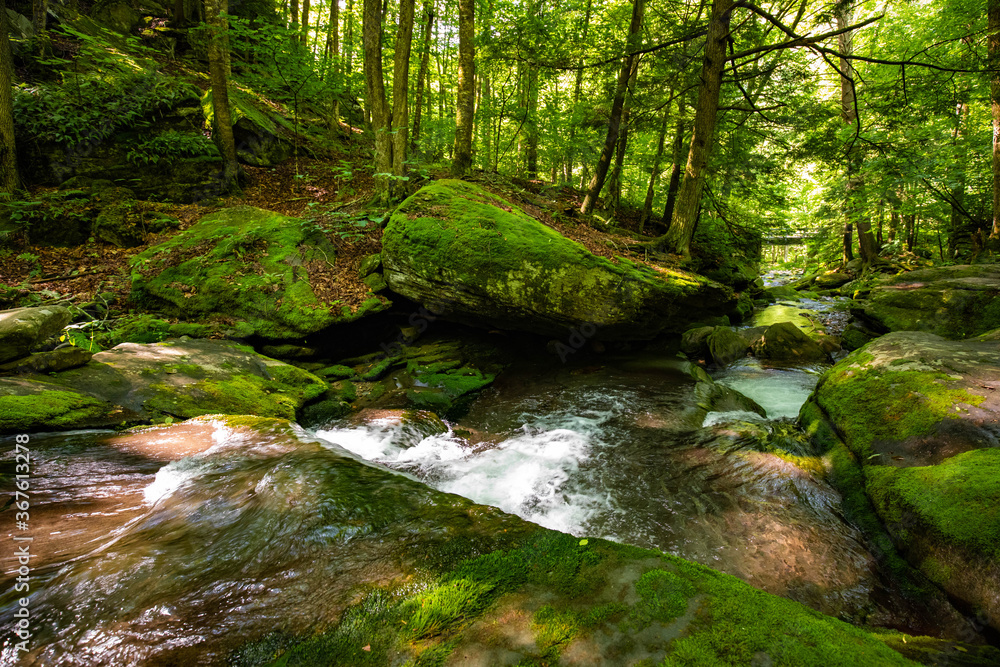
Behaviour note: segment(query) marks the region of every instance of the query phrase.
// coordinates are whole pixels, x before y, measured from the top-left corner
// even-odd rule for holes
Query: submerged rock
[[[180,340],[148,345],[126,343],[96,355],[84,366],[51,375],[28,375],[15,378],[0,378],[0,429],[1,433],[73,429],[140,423],[169,418],[184,419],[206,414],[255,414],[259,416],[294,419],[299,408],[326,392],[327,383],[303,370],[254,353],[252,349],[227,342],[210,340]]]
[[[879,333],[891,331],[925,331],[955,340],[984,333],[1000,326],[1000,265],[965,265],[921,269],[891,277],[873,286],[867,300],[859,302],[850,312],[866,326]]]
[[[840,483],[846,496],[865,492],[904,558],[951,595],[982,611],[985,624],[1000,630],[1000,493],[1000,349],[987,335],[980,340],[951,341],[927,332],[896,332],[885,335],[851,354],[828,371],[819,381],[810,418],[814,431],[827,419],[861,466],[862,475],[842,475]],[[836,438],[829,428],[826,438]]]
[[[232,318],[242,325],[242,336],[253,334],[274,338],[299,338],[338,323],[355,321],[367,314],[386,310],[389,300],[370,293],[366,301],[354,309],[322,297],[321,283],[335,278],[336,250],[322,234],[301,225],[298,220],[252,207],[238,207],[224,210],[205,217],[193,226],[160,245],[149,248],[131,260],[133,299],[162,307],[181,319]]]
[[[32,595],[32,614],[42,629],[19,660],[26,665],[50,664],[69,654],[76,664],[326,664],[567,664],[671,664],[697,655],[702,662],[796,666],[861,665],[913,665],[890,648],[885,635],[858,628],[789,600],[766,594],[734,578],[664,553],[552,531],[360,461],[334,445],[318,443],[282,420],[202,418],[182,425],[116,436],[76,448],[99,461],[102,451],[149,452],[140,461],[162,460],[162,442],[193,441],[202,445],[182,447],[190,456],[159,469],[148,465],[121,479],[127,491],[145,493],[149,507],[138,522],[113,513],[101,523],[85,523],[80,548],[60,551],[59,574],[39,581]],[[69,513],[57,488],[35,492],[38,528],[45,535]],[[58,449],[51,458],[40,450],[40,467],[58,462]],[[98,497],[104,489],[83,487],[81,498]],[[926,639],[920,644],[944,650],[949,645]],[[11,633],[11,620],[0,627]]]
[[[715,313],[728,312],[737,302],[731,290],[698,275],[667,269],[656,269],[621,258],[614,262],[597,256],[529,216],[516,207],[473,184],[446,179],[427,186],[403,202],[393,214],[383,236],[382,264],[388,285],[394,291],[440,312],[445,318],[468,324],[527,331],[552,336],[566,336],[573,328],[593,327],[597,339],[650,339],[661,332],[683,332],[685,324]]]

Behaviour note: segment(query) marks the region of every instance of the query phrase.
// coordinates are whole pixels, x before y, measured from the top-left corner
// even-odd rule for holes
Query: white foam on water
[[[399,430],[380,428],[378,424],[317,431],[317,437],[334,443],[368,460],[411,473],[438,490],[461,495],[475,502],[494,506],[546,527],[578,535],[584,534],[587,519],[608,505],[606,498],[583,490],[580,478],[580,463],[586,461],[595,445],[604,444],[597,440],[597,428],[605,419],[592,414],[554,420],[548,414],[545,427],[524,425],[521,433],[499,443],[494,449],[477,450],[451,433],[426,437],[410,447],[403,446]]]

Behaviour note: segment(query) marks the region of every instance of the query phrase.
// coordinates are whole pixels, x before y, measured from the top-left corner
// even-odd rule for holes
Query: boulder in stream
[[[282,420],[231,417],[200,419],[180,425],[121,434],[98,434],[94,442],[76,441],[73,452],[118,474],[118,493],[143,507],[144,516],[109,512],[74,525],[61,490],[74,483],[80,502],[104,503],[105,488],[67,474],[60,484],[33,489],[34,523],[46,540],[53,527],[79,526],[54,549],[35,543],[57,576],[40,579],[32,592],[32,615],[45,630],[35,636],[21,664],[51,664],[70,654],[78,664],[276,664],[294,666],[325,664],[564,664],[672,664],[696,655],[704,664],[764,664],[826,667],[832,664],[898,666],[914,664],[890,647],[905,649],[906,636],[862,629],[756,589],[733,577],[661,552],[552,531],[360,461],[334,444],[319,442]],[[61,439],[36,445],[38,469],[60,471],[67,465]],[[941,653],[953,643],[907,638],[923,650]],[[189,457],[162,466],[167,441]],[[988,658],[995,653],[963,645],[961,650]],[[12,633],[13,613],[5,613],[1,630]]]
[[[879,338],[840,361],[820,379],[812,404],[803,409],[803,418],[811,430],[827,439],[832,448],[841,436],[845,447],[860,465],[861,473],[838,476],[845,497],[867,494],[889,534],[905,558],[949,594],[982,613],[982,622],[1000,630],[1000,411],[1000,347],[988,336],[955,342],[926,332],[893,332]]]
[[[462,323],[562,337],[569,336],[571,328],[595,328],[594,338],[607,340],[650,339],[662,332],[682,332],[687,323],[729,311],[737,304],[731,289],[698,275],[671,269],[652,267],[623,258],[612,260],[597,256],[502,199],[473,184],[455,180],[442,180],[425,187],[404,201],[392,215],[384,234],[382,258],[385,279],[392,290],[439,312],[445,318]]]
[[[324,286],[336,279],[336,250],[323,234],[298,220],[260,209],[244,206],[223,210],[205,217],[188,229],[159,245],[149,248],[131,260],[133,299],[161,309],[184,320],[193,321],[222,317],[233,319],[241,336],[257,335],[278,339],[300,338],[338,323],[354,321],[368,314],[383,311],[390,305],[387,299],[369,292],[363,302],[348,306],[329,296]]]
[[[830,358],[826,350],[791,322],[778,322],[767,327],[759,339],[753,343],[753,352],[758,358],[774,362],[789,363],[809,363],[828,362]]]
[[[879,333],[894,331],[927,331],[947,338],[958,339],[978,335],[1000,327],[1000,265],[992,264],[924,268],[884,279],[872,287],[867,299],[851,308],[851,314],[857,318],[868,328]]]

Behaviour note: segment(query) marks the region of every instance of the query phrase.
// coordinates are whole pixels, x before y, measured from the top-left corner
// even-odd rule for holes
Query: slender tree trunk
[[[899,228],[900,216],[898,210],[893,209],[890,213],[890,217],[887,238],[887,242],[890,244],[894,242]]]
[[[567,181],[571,181],[576,159],[576,128],[579,120],[573,116],[570,121],[567,156]],[[575,78],[572,107],[574,116],[579,113],[585,61],[582,57],[575,74]],[[587,44],[593,0],[587,0],[587,3],[582,30],[582,43]]]
[[[916,234],[916,213],[912,214],[907,214],[903,216],[904,226],[905,243],[908,250],[912,252],[915,246]]]
[[[608,180],[608,194],[606,208],[616,215],[621,205],[622,187],[622,180],[625,154],[627,149],[630,118],[630,105],[626,103],[622,116],[622,121],[619,133],[616,149],[615,163]]]
[[[844,262],[850,261],[852,257],[850,226],[856,225],[861,258],[865,264],[869,265],[876,259],[878,251],[871,229],[870,222],[864,212],[861,202],[863,196],[864,180],[861,170],[863,157],[858,146],[852,143],[847,146],[847,179],[844,208],[845,226],[845,235]],[[852,62],[846,57],[842,57],[839,62],[841,73],[841,117],[845,124],[852,126],[857,122],[855,85],[856,75]],[[844,29],[852,24],[852,0],[848,0],[839,6],[836,19],[838,29]],[[840,52],[845,56],[850,56],[853,52],[853,36],[851,32],[843,32],[838,37]]]
[[[291,16],[291,29],[297,34],[299,27],[299,9],[298,0],[289,0]],[[210,2],[212,0],[205,0],[206,2]]]
[[[187,22],[186,9],[186,4],[185,0],[174,0],[172,16],[171,17],[170,26],[176,28],[184,26]]]
[[[678,102],[678,116],[673,143],[671,173],[668,185],[663,217],[663,224],[669,230],[673,217],[678,192],[680,187],[686,119],[686,106],[682,95]]]
[[[665,146],[665,139],[670,115],[668,110],[665,109],[658,137],[657,146],[643,207],[642,213],[639,224],[639,232],[642,233],[652,214],[652,208],[656,185],[659,175],[661,162]]]
[[[991,239],[1000,239],[1000,0],[988,0],[987,6],[988,22],[988,47],[989,63],[991,71],[990,84],[993,131],[992,159],[993,195]]]
[[[609,123],[603,147],[581,207],[581,213],[586,215],[592,212],[605,181],[615,149],[620,129],[622,113],[629,80],[633,71],[634,56],[632,52],[638,44],[643,18],[644,0],[633,0],[629,34],[626,44],[626,54],[623,58],[622,65],[617,82],[609,119]],[[726,2],[732,2],[732,0],[722,0]]]
[[[475,28],[474,14],[475,0],[459,0],[459,47],[456,116],[456,126],[454,146],[454,159],[452,163],[452,174],[459,177],[463,176],[472,168],[472,137],[474,121],[475,65],[475,52],[474,48]]]
[[[330,16],[325,49],[328,57],[332,63],[332,69],[336,86],[334,91],[331,118],[332,124],[336,132],[340,132],[340,104],[342,92],[341,88],[343,79],[341,72],[340,53],[340,36],[339,25],[340,19],[339,4],[340,0],[331,0]]]
[[[303,0],[302,9],[300,40],[301,43],[307,50],[309,45],[309,24],[310,4],[310,0]]]
[[[240,173],[236,152],[228,95],[228,82],[226,72],[226,53],[228,22],[224,15],[228,12],[228,0],[206,0],[206,11],[208,15],[210,30],[208,52],[213,104],[213,124],[212,137],[223,158],[222,188],[228,190],[236,186]]]
[[[956,126],[953,133],[953,142],[955,150],[955,170],[954,185],[951,191],[951,213],[948,232],[949,244],[949,251],[954,250],[954,241],[957,237],[958,231],[963,225],[964,218],[963,211],[965,197],[966,183],[967,142],[966,138],[969,106],[961,101],[957,103],[956,116]]]
[[[409,71],[414,20],[415,0],[400,0],[399,22],[395,44],[394,61],[392,127],[393,139],[392,172],[394,176],[392,191],[394,198],[401,198],[407,191],[406,184],[403,178],[406,174],[406,160],[409,141],[408,135],[409,125],[408,111]]]
[[[686,257],[690,257],[690,245],[696,228],[709,158],[714,147],[714,138],[717,121],[722,75],[726,59],[726,45],[729,37],[731,15],[735,4],[734,0],[714,0],[712,8],[705,47],[705,52],[693,129],[684,179],[680,189],[669,229],[666,234],[658,239],[655,246]]]
[[[362,35],[366,92],[366,108],[370,114],[375,146],[374,159],[376,200],[382,204],[388,204],[392,196],[393,146],[391,132],[391,115],[386,99],[382,62],[382,9],[381,0],[364,0],[363,13]]]
[[[8,200],[21,186],[18,170],[13,114],[13,98],[12,94],[13,78],[13,70],[12,53],[9,38],[9,19],[6,8],[6,0],[0,0],[0,199]]]
[[[46,28],[47,22],[48,0],[32,0],[32,25],[36,33],[40,35]]]
[[[349,105],[354,105],[355,101],[352,88],[353,87],[354,25],[354,0],[346,0],[344,22],[344,66],[343,71],[344,79],[345,97]],[[350,138],[354,135],[349,126],[347,137]]]
[[[525,177],[530,180],[537,178],[538,172],[538,101],[539,97],[538,84],[538,68],[528,65],[525,80],[525,113],[524,122],[522,126],[524,166]]]
[[[423,7],[425,17],[421,59],[417,80],[416,99],[415,98],[413,128],[411,136],[411,150],[416,150],[421,135],[422,107],[424,103],[425,84],[429,84],[429,71],[430,53],[433,25],[435,17],[433,0],[425,0]]]

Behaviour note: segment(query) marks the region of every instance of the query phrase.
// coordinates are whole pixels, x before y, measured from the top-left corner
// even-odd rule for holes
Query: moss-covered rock
[[[984,333],[1000,326],[1000,265],[968,265],[960,266],[926,268],[887,278],[873,286],[868,298],[851,309],[852,314],[876,332],[898,331],[925,331],[953,339],[959,339]]]
[[[762,336],[753,345],[753,354],[759,358],[774,362],[787,363],[808,363],[829,361],[829,355],[820,345],[791,322],[778,322],[767,327]]]
[[[372,295],[361,307],[353,309],[336,301],[327,301],[317,295],[313,284],[334,278],[335,249],[323,235],[293,219],[252,207],[236,207],[207,216],[192,227],[162,244],[149,248],[132,260],[133,299],[163,308],[172,315],[189,320],[226,317],[248,324],[249,329],[243,335],[256,334],[272,338],[298,338],[337,323],[353,321],[369,313],[381,311],[388,307],[388,299]]]
[[[126,343],[96,355],[84,366],[46,376],[30,375],[14,378],[0,378],[0,394],[6,394],[8,405],[21,404],[12,397],[30,396],[39,403],[56,401],[58,418],[52,428],[83,428],[97,425],[143,423],[170,418],[185,419],[206,414],[242,414],[293,419],[304,405],[321,396],[328,389],[325,382],[303,370],[257,354],[251,349],[228,342],[211,340],[188,340],[145,345]],[[0,430],[7,433],[18,429],[22,423],[12,411],[0,423]],[[40,429],[47,423],[40,418],[33,421],[32,429]],[[92,411],[99,411],[100,419],[93,419]]]
[[[724,367],[745,356],[751,347],[742,336],[728,327],[716,327],[706,340],[710,355],[717,366]]]
[[[282,136],[282,128],[290,133],[292,129],[284,118],[272,112],[263,110],[264,103],[255,104],[249,95],[234,89],[229,92],[231,119],[233,123],[233,132],[238,158],[242,163],[258,167],[273,167],[285,161],[294,154],[294,145]],[[202,111],[209,127],[213,121],[214,113],[212,91],[208,90],[202,95],[201,102]]]
[[[56,305],[28,308],[22,308],[0,311],[0,363],[26,356],[37,346],[60,331],[72,321],[72,315],[66,307]]]
[[[997,456],[1000,398],[993,389],[1000,374],[1000,351],[993,340],[950,341],[932,334],[916,332],[888,333],[840,361],[821,378],[815,393],[816,408],[827,417],[861,466],[862,475],[852,479],[846,493],[858,493],[859,486],[867,492],[886,528],[909,562],[955,597],[984,613],[994,628],[1000,628],[1000,554],[995,550],[1000,534],[1000,460]]]
[[[0,434],[67,430],[81,428],[98,428],[121,423],[114,417],[115,407],[92,396],[40,379],[13,378],[0,378]]]
[[[473,184],[447,179],[425,187],[402,203],[393,214],[383,236],[382,259],[385,277],[392,290],[441,312],[442,316],[460,322],[564,337],[570,328],[586,325],[595,327],[597,339],[644,339],[665,331],[683,331],[686,323],[714,313],[729,311],[736,303],[731,290],[699,276],[678,271],[652,268],[620,258],[617,263],[598,257],[529,216],[516,207]]]

